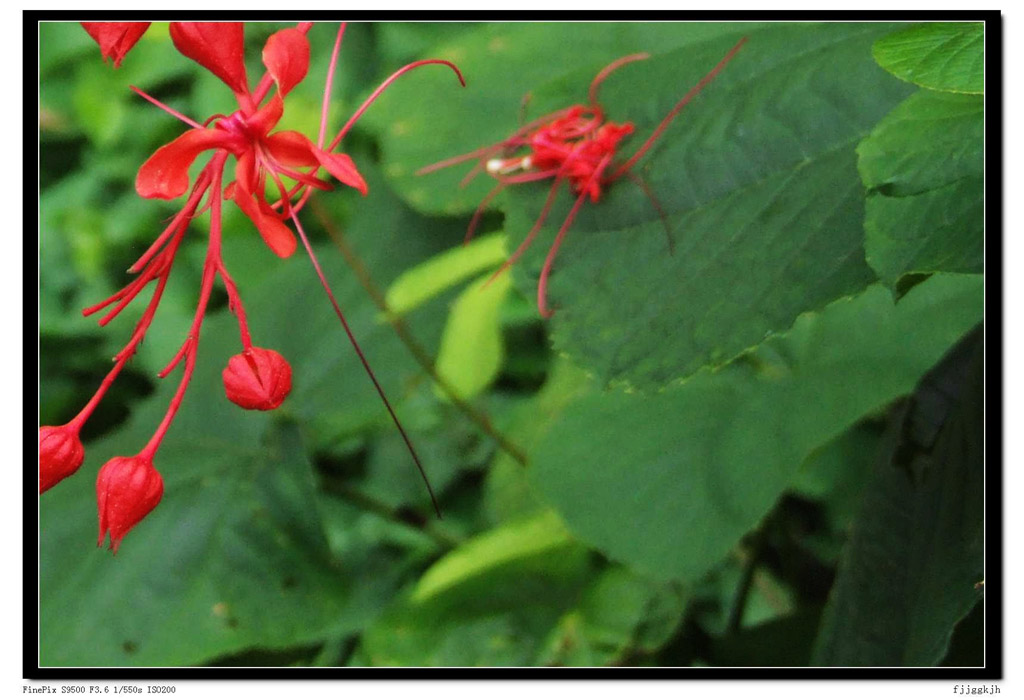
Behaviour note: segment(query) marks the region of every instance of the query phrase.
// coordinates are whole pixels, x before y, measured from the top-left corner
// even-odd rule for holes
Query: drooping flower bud
[[[108,532],[110,536],[110,548],[116,553],[120,542],[127,533],[158,505],[163,495],[163,479],[148,458],[138,455],[131,457],[116,457],[107,462],[99,472],[96,485],[99,516],[99,536],[97,545],[101,547]]]
[[[147,22],[82,22],[81,25],[98,44],[104,59],[112,59],[115,69],[119,66],[124,57],[134,46],[149,27],[151,23]]]
[[[39,489],[40,494],[51,488],[59,482],[74,473],[84,461],[84,448],[78,434],[78,430],[67,425],[61,426],[44,426],[39,429]]]
[[[227,366],[222,373],[226,394],[229,400],[244,409],[265,411],[277,408],[290,393],[292,382],[292,372],[289,363],[276,351],[256,347],[252,347],[243,352],[230,358]]]

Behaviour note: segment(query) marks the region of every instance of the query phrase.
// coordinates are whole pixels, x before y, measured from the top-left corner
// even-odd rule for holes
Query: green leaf
[[[572,541],[556,513],[548,511],[526,519],[514,522],[484,533],[465,543],[434,564],[421,578],[412,593],[410,600],[414,603],[420,603],[467,580],[517,559],[526,558],[552,550],[563,548]]]
[[[903,197],[938,188],[968,177],[980,177],[983,169],[984,125],[984,100],[981,96],[958,95],[921,90],[912,95],[893,109],[857,147],[858,167],[864,185],[870,189],[881,189],[889,197]]]
[[[788,329],[798,315],[863,289],[875,277],[863,259],[864,194],[856,171],[854,145],[910,91],[879,69],[869,56],[870,43],[885,26],[830,24],[826,25],[779,25],[751,32],[744,48],[677,118],[634,172],[645,180],[667,218],[675,246],[669,249],[659,211],[641,189],[625,179],[611,184],[602,202],[582,207],[553,266],[548,291],[550,305],[557,309],[552,326],[555,347],[607,383],[623,382],[640,389],[653,389],[691,375],[702,367],[723,364],[772,335]],[[621,68],[603,84],[601,99],[611,119],[633,121],[638,131],[627,143],[624,157],[638,147],[680,97],[717,63],[736,40],[732,37],[698,44]],[[522,185],[508,196],[506,225],[511,247],[521,241],[541,210],[547,187]],[[569,198],[563,197],[517,267],[517,281],[532,294],[549,245],[566,214]],[[562,105],[580,98],[580,84],[560,92]]]
[[[587,391],[590,384],[584,372],[563,360],[557,360],[553,364],[544,386],[526,403],[517,409],[506,432],[510,439],[528,453],[551,427],[555,419],[576,399]],[[544,508],[543,502],[539,499],[523,465],[503,451],[498,451],[487,473],[484,495],[484,510],[493,523],[523,516]]]
[[[873,47],[873,54],[879,65],[901,79],[929,89],[951,92],[981,94],[984,90],[984,24],[979,22],[952,22],[948,23],[928,23],[912,27],[879,39]]]
[[[980,329],[956,348],[922,382],[904,412],[894,417],[887,453],[879,460],[855,523],[817,642],[813,663],[820,665],[855,666],[924,666],[937,664],[945,654],[956,623],[969,612],[982,595],[974,586],[983,578],[984,506],[983,414],[984,410],[983,349]]]
[[[405,270],[387,290],[386,299],[389,310],[396,315],[403,315],[416,308],[453,286],[484,270],[497,267],[507,257],[504,234],[493,234],[475,239],[465,245],[447,250],[418,265]]]
[[[870,136],[858,146],[859,168],[864,184],[873,190],[868,196],[865,223],[867,260],[882,280],[894,287],[904,274],[939,272],[979,272],[983,270],[984,208],[983,146],[984,142],[983,97],[921,91],[907,99],[882,120]]]
[[[532,478],[575,535],[613,558],[659,578],[696,579],[725,557],[730,547],[766,513],[792,481],[798,467],[814,449],[836,437],[863,416],[913,388],[918,378],[957,338],[978,321],[982,313],[982,282],[975,276],[938,275],[913,288],[896,307],[885,289],[877,284],[855,299],[838,301],[820,313],[802,316],[789,334],[770,341],[753,358],[715,371],[703,371],[686,383],[654,395],[608,392],[586,396],[567,408],[532,453]]]
[[[448,381],[462,400],[474,398],[489,386],[499,374],[504,358],[504,347],[501,330],[501,306],[511,286],[511,275],[503,274],[492,280],[492,275],[488,273],[462,291],[452,306],[441,340],[441,345],[436,364],[437,373]],[[434,388],[439,399],[448,397],[438,386]]]
[[[910,197],[894,198],[878,194],[869,195],[865,224],[867,259],[883,281],[893,287],[905,275],[940,271],[951,272],[982,272],[984,267],[984,183],[981,177],[960,180],[948,186]]]
[[[732,41],[761,25],[753,23],[497,23],[481,26],[425,51],[420,57],[446,59],[456,63],[467,79],[467,89],[461,89],[450,70],[434,66],[422,69],[391,86],[360,123],[380,137],[386,172],[407,201],[425,213],[452,215],[472,212],[494,184],[488,177],[478,177],[463,189],[458,185],[471,166],[452,167],[419,177],[414,174],[420,168],[503,140],[518,127],[525,97],[546,82],[573,75],[571,100],[580,101],[586,97],[586,86],[597,71],[615,59],[636,52],[657,53],[698,44],[717,36],[732,36]],[[526,116],[529,120],[566,104],[537,104],[537,100],[528,100]],[[398,66],[388,66],[385,75]]]

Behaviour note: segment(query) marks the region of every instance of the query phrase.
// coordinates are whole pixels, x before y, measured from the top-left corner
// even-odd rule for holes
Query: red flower
[[[313,26],[307,22],[270,36],[262,53],[267,72],[251,93],[245,74],[243,26],[239,23],[171,23],[171,36],[178,50],[218,76],[234,91],[240,108],[229,116],[215,115],[201,125],[133,87],[138,94],[193,127],[158,150],[140,167],[135,186],[142,197],[169,199],[189,193],[181,210],[129,270],[138,276],[119,292],[83,311],[85,316],[113,306],[98,322],[103,326],[117,316],[152,282],[156,282],[153,294],[125,347],[114,358],[115,364],[90,401],[67,426],[40,429],[40,484],[43,491],[78,468],[83,458],[78,432],[137,349],[151,325],[189,223],[203,211],[210,210],[210,231],[196,310],[186,339],[159,376],[163,378],[183,363],[182,378],[164,416],[150,440],[136,457],[112,459],[100,472],[97,488],[100,510],[100,539],[109,532],[112,547],[159,502],[164,486],[152,462],[177,413],[194,372],[203,321],[216,280],[220,277],[239,325],[242,353],[231,359],[223,375],[228,398],[246,409],[269,410],[279,405],[291,390],[291,368],[281,354],[253,346],[242,300],[221,256],[223,198],[233,200],[255,225],[273,251],[284,258],[294,251],[297,241],[283,219],[292,219],[335,311],[366,370],[408,446],[422,475],[422,466],[338,306],[301,227],[298,213],[314,189],[330,189],[328,183],[314,176],[320,167],[366,195],[367,186],[349,156],[332,152],[373,101],[399,76],[420,66],[437,63],[450,67],[465,85],[457,68],[445,60],[422,60],[401,68],[381,84],[350,118],[327,147],[323,148],[331,83],[345,25],[339,29],[327,76],[320,132],[316,145],[297,131],[271,132],[283,115],[283,97],[305,77],[309,63],[309,46],[304,34]],[[190,189],[189,167],[203,151],[214,151]],[[281,196],[275,203],[268,202],[263,190],[269,176]],[[230,157],[235,159],[234,180],[225,187],[224,174]],[[120,58],[131,44],[115,42]],[[289,191],[282,178],[296,182]],[[266,100],[275,84],[278,91]]]
[[[104,59],[113,59],[113,64],[115,68],[119,66],[124,57],[134,46],[149,27],[151,23],[147,22],[82,22],[81,25],[98,44]]]
[[[39,494],[43,493],[78,470],[84,459],[84,448],[79,436],[79,428],[71,423],[60,426],[44,426],[39,429]]]
[[[272,350],[254,347],[250,347],[244,352],[231,357],[222,375],[226,393],[228,399],[244,409],[265,411],[275,409],[283,402],[290,392],[292,384],[292,372],[289,363],[278,353]]]
[[[295,237],[283,221],[290,216],[289,196],[282,182],[283,176],[317,189],[329,189],[327,182],[296,169],[301,167],[324,168],[340,181],[366,194],[367,186],[352,160],[345,154],[330,153],[317,147],[301,133],[290,131],[271,133],[283,114],[283,96],[306,76],[309,62],[309,45],[304,33],[296,29],[283,29],[267,39],[262,58],[278,91],[264,106],[256,108],[258,101],[250,94],[246,78],[243,53],[244,39],[241,23],[172,23],[171,32],[175,45],[181,52],[213,72],[234,91],[239,102],[239,110],[227,117],[215,115],[212,129],[199,125],[156,151],[140,168],[136,181],[137,193],[146,198],[173,199],[185,193],[189,185],[189,168],[202,151],[219,149],[236,157],[235,181],[229,184],[224,194],[236,204],[253,223],[271,250],[281,257],[289,257],[297,247]],[[265,183],[268,175],[279,188],[282,211],[276,211],[265,198]]]
[[[99,535],[97,545],[101,547],[106,536],[110,535],[110,549],[116,552],[123,537],[159,504],[163,494],[163,479],[148,457],[138,455],[133,457],[116,457],[107,462],[101,469],[98,475],[96,488],[99,513]]]
[[[647,53],[634,54],[618,59],[599,71],[589,86],[589,105],[576,105],[552,113],[526,124],[503,141],[422,168],[417,175],[473,160],[478,161],[464,179],[463,185],[484,170],[500,183],[482,201],[471,220],[466,237],[471,238],[487,206],[505,187],[546,179],[554,179],[547,199],[534,225],[523,242],[494,275],[500,274],[517,261],[529,246],[546,219],[561,183],[568,182],[576,200],[558,232],[548,254],[538,280],[537,299],[539,312],[545,319],[553,315],[546,302],[547,283],[555,256],[583,201],[588,198],[594,203],[599,202],[604,188],[626,175],[642,188],[669,229],[665,215],[645,183],[630,170],[648,150],[688,102],[727,64],[746,42],[745,38],[739,41],[712,70],[677,103],[649,137],[625,163],[616,165],[614,161],[620,142],[635,130],[632,123],[617,124],[607,120],[596,96],[600,85],[612,72],[629,63],[650,57]]]

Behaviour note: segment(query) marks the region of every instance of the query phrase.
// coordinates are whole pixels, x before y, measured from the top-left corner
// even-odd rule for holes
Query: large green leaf
[[[878,40],[873,49],[873,54],[880,65],[901,79],[929,89],[953,92],[981,94],[984,89],[984,24],[979,22],[950,22],[921,24],[895,33]]]
[[[921,90],[896,107],[858,147],[858,165],[864,184],[872,190],[868,197],[865,223],[867,260],[884,281],[893,286],[903,274],[940,271],[977,272],[983,269],[984,204],[983,153],[984,141],[983,96],[950,94]]]
[[[891,426],[889,450],[879,459],[855,524],[817,643],[813,663],[821,665],[859,666],[936,665],[945,655],[955,624],[968,613],[981,596],[974,585],[983,578],[984,510],[984,469],[983,426],[984,398],[982,333],[975,332],[924,379],[904,412],[896,416]]]
[[[603,381],[625,381],[641,389],[662,386],[706,366],[720,364],[792,325],[797,315],[864,288],[875,277],[863,260],[864,194],[857,175],[854,145],[910,90],[878,68],[869,56],[870,43],[885,26],[831,24],[827,25],[779,25],[751,32],[747,44],[676,120],[635,172],[644,178],[666,215],[674,240],[674,251],[668,247],[659,211],[640,188],[625,180],[612,184],[601,204],[584,206],[567,237],[550,276],[549,301],[558,310],[553,321],[554,344]],[[611,118],[635,122],[638,131],[625,153],[637,147],[685,91],[717,63],[736,39],[714,39],[625,67],[608,78],[601,98]],[[525,184],[507,197],[509,248],[521,241],[541,209],[547,187]],[[567,210],[565,197],[517,268],[524,289],[534,287],[549,245]],[[581,98],[578,86],[560,88],[561,105]]]
[[[658,577],[694,580],[724,558],[730,547],[763,516],[792,481],[798,467],[813,450],[837,436],[863,416],[913,388],[919,377],[956,339],[980,319],[982,311],[982,280],[977,276],[939,275],[915,287],[896,306],[885,289],[877,284],[855,299],[836,302],[820,313],[802,316],[789,334],[770,341],[748,360],[714,371],[703,371],[684,384],[654,395],[611,392],[590,395],[569,406],[532,453],[532,477],[575,535],[612,557]]]
[[[481,176],[463,190],[458,185],[471,165],[450,168],[417,178],[414,172],[423,167],[502,140],[519,126],[524,97],[546,82],[571,74],[574,80],[564,85],[572,90],[571,101],[584,100],[589,79],[604,65],[627,54],[642,52],[656,53],[697,44],[724,35],[736,39],[760,25],[748,23],[603,23],[500,23],[484,25],[425,51],[421,57],[447,59],[456,62],[467,79],[467,88],[461,90],[449,70],[435,67],[422,69],[391,86],[360,122],[381,137],[385,170],[405,198],[417,208],[432,214],[459,214],[471,212],[494,183]],[[529,120],[566,104],[529,103],[527,116]]]

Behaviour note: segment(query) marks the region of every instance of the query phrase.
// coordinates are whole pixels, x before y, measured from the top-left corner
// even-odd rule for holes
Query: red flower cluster
[[[100,471],[97,484],[101,543],[109,532],[111,549],[116,550],[123,536],[158,504],[163,494],[162,479],[152,464],[154,457],[180,405],[194,370],[201,328],[216,279],[220,277],[239,325],[242,352],[230,359],[223,375],[226,395],[233,403],[250,410],[272,410],[281,404],[291,390],[291,367],[279,353],[252,345],[242,300],[221,256],[223,199],[231,200],[247,215],[272,251],[283,258],[295,252],[296,238],[284,220],[292,220],[336,311],[367,371],[380,390],[319,268],[296,215],[313,190],[331,189],[330,183],[315,176],[320,166],[342,183],[367,194],[367,186],[350,157],[333,151],[373,100],[397,77],[418,66],[437,63],[451,67],[464,85],[459,69],[447,61],[431,60],[408,64],[386,80],[345,124],[330,145],[323,149],[330,85],[345,26],[339,28],[325,87],[320,134],[316,145],[297,131],[272,131],[283,115],[284,97],[306,77],[311,53],[306,36],[312,22],[276,32],[266,41],[262,56],[267,72],[254,91],[250,90],[244,60],[244,32],[242,23],[181,23],[170,24],[170,33],[176,49],[217,76],[234,92],[240,109],[230,115],[215,115],[201,125],[133,87],[136,93],[188,124],[192,128],[154,153],[139,169],[135,189],[144,198],[172,199],[189,193],[182,209],[129,271],[138,277],[111,297],[83,311],[86,316],[114,305],[98,322],[103,326],[120,313],[150,282],[157,282],[151,298],[126,346],[115,356],[115,365],[87,405],[67,425],[40,427],[40,494],[76,471],[85,459],[79,431],[145,336],[155,314],[189,222],[208,208],[211,213],[210,233],[196,311],[186,340],[159,377],[164,377],[184,360],[183,377],[164,417],[148,444],[134,457],[114,457]],[[116,67],[149,25],[145,23],[86,23],[85,28],[98,43],[104,58],[112,58]],[[204,151],[214,152],[190,189],[189,167]],[[269,177],[280,197],[272,203],[265,196],[265,183]],[[234,179],[225,186],[224,175],[229,157],[235,159]],[[381,396],[397,424],[397,419],[382,392]]]
[[[478,207],[470,223],[466,238],[471,238],[487,205],[507,186],[554,178],[554,182],[539,216],[523,242],[494,275],[500,274],[517,261],[529,246],[544,223],[562,183],[567,182],[577,199],[562,224],[548,253],[538,281],[537,298],[539,313],[547,319],[553,314],[546,303],[546,288],[552,265],[562,241],[586,198],[599,203],[604,188],[626,175],[642,188],[664,221],[664,213],[645,183],[631,170],[688,102],[721,71],[747,41],[745,37],[739,41],[712,70],[699,81],[674,107],[633,155],[621,165],[613,164],[620,142],[634,131],[633,123],[617,124],[608,120],[597,98],[599,87],[608,76],[628,63],[649,58],[646,53],[628,55],[613,62],[598,72],[589,87],[589,103],[559,110],[525,124],[503,141],[422,168],[417,174],[424,174],[472,160],[478,161],[462,181],[463,186],[484,170],[498,181],[498,185],[487,194]]]

